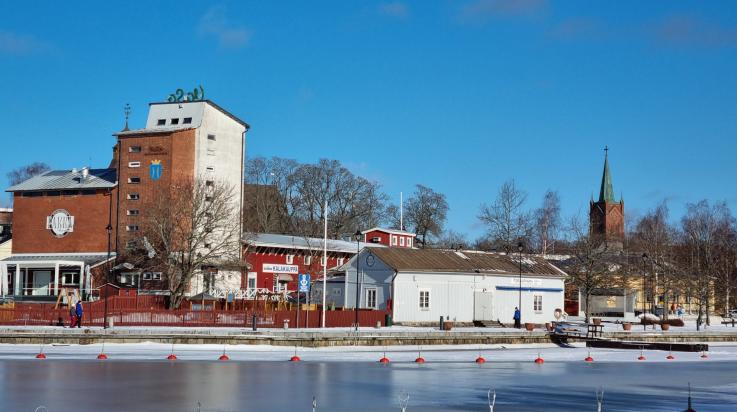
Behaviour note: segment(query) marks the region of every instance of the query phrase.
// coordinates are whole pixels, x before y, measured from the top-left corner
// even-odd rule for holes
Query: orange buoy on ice
[[[100,353],[97,357],[98,360],[107,360],[108,358],[108,356],[106,354],[102,353]]]
[[[475,359],[475,363],[480,364],[482,364],[486,362],[485,358],[481,356],[480,356]]]
[[[299,356],[295,355],[290,358],[291,363],[292,362],[297,362],[301,361],[301,358]]]
[[[387,364],[391,362],[390,361],[385,355],[384,357],[380,358],[379,363],[383,364]]]
[[[176,360],[178,359],[176,355],[172,353],[173,354],[168,355],[166,359],[172,361]]]
[[[37,359],[46,359],[46,355],[42,352],[38,354],[34,357]]]
[[[220,361],[228,361],[230,359],[226,354],[222,354],[218,359]]]

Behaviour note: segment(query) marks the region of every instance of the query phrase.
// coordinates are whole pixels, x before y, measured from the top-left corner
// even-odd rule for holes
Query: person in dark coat
[[[81,301],[78,301],[76,304],[75,310],[77,318],[77,320],[76,324],[78,328],[81,328],[82,321],[83,315],[83,309]]]
[[[521,315],[520,311],[518,307],[515,307],[514,316],[513,314],[514,323],[514,327],[517,328],[521,328]]]

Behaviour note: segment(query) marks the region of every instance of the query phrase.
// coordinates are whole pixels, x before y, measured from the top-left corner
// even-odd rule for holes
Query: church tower
[[[624,234],[624,203],[622,199],[616,201],[614,197],[613,185],[608,162],[608,147],[605,147],[605,158],[599,198],[595,203],[592,198],[590,205],[590,230],[592,235],[600,236],[608,248],[621,250],[623,248]]]

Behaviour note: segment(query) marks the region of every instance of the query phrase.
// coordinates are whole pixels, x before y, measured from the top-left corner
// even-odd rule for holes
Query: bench
[[[737,322],[737,319],[735,318],[723,318],[722,322],[720,322],[726,326],[727,326],[731,324],[733,328],[734,327]]]

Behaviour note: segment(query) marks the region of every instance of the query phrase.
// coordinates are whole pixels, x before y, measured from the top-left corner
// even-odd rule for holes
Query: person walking
[[[520,311],[518,307],[515,307],[514,316],[513,314],[514,323],[514,327],[517,328],[521,328],[521,315]]]
[[[77,319],[76,310],[76,306],[74,305],[70,305],[69,315],[70,317],[70,328],[74,328],[76,325]]]
[[[83,309],[81,301],[77,301],[75,308],[75,311],[77,319],[77,328],[81,328],[82,321],[83,315]]]

